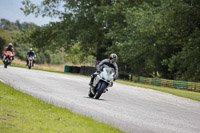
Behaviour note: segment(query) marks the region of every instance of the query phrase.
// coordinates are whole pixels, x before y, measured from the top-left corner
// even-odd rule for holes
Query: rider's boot
[[[92,94],[95,94],[95,90],[93,86],[90,86],[90,91],[91,89]]]
[[[5,61],[6,56],[3,56],[3,61]]]
[[[93,87],[94,76],[92,75],[91,74],[91,79],[89,85]]]
[[[109,90],[106,88],[103,93],[104,93]]]
[[[93,80],[95,80],[91,78],[90,82],[89,83],[90,86],[93,86]]]

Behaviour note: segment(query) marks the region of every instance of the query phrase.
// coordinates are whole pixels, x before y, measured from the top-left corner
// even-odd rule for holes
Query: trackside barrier
[[[75,66],[71,66],[65,65],[64,72],[78,73],[80,73],[80,67]]]
[[[135,82],[139,82],[139,78],[133,75],[131,75],[130,80],[131,81]]]
[[[157,86],[162,86],[171,88],[180,89],[193,91],[198,92],[200,92],[200,83],[195,82],[179,81],[175,80],[171,80],[156,78],[149,78],[141,77],[142,76],[138,77],[138,82],[144,84],[149,84]]]
[[[173,88],[173,80],[161,79],[161,86],[172,88]]]
[[[144,77],[140,77],[142,76],[138,77],[139,84],[140,83],[144,83]]]
[[[153,78],[151,82],[151,84],[156,86],[160,86],[161,82],[161,79],[157,78]]]
[[[188,87],[188,83],[185,81],[178,81],[174,80],[174,88],[178,89],[182,89],[186,90]]]
[[[153,79],[149,78],[144,78],[144,84],[149,84],[150,85],[151,84],[151,80]]]
[[[96,68],[94,67],[85,66],[81,66],[80,69],[80,73],[81,75],[85,75],[89,76],[95,72],[96,70]]]
[[[195,91],[196,92],[200,92],[200,83],[194,82],[188,82],[188,90]]]
[[[70,72],[70,70],[71,66],[65,65],[64,72]]]
[[[80,67],[75,66],[71,66],[70,72],[73,73],[80,73]]]

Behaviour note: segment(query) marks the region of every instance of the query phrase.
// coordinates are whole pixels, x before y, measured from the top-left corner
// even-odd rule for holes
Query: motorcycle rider
[[[114,75],[114,81],[118,76],[118,67],[116,63],[118,57],[117,56],[115,53],[111,53],[113,54],[110,54],[109,59],[105,59],[101,61],[97,67],[97,71],[93,74],[91,75],[91,79],[89,84],[92,88],[94,86],[92,86],[94,79],[97,75],[98,74],[102,71],[105,65],[114,69],[115,74]]]
[[[4,61],[6,57],[4,54],[8,51],[11,51],[13,55],[12,61],[13,59],[14,61],[14,51],[12,43],[9,43],[7,48],[4,49],[3,60]]]
[[[33,60],[33,67],[34,65],[36,56],[32,48],[31,47],[28,53],[27,51],[26,59],[27,63],[26,66],[28,66],[28,61],[29,57],[34,57]]]

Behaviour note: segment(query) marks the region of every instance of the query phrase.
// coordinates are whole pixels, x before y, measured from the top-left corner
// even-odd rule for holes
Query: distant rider
[[[4,61],[6,57],[4,54],[8,51],[11,51],[13,55],[12,61],[13,59],[14,61],[14,50],[12,44],[13,43],[9,43],[7,48],[4,49],[3,60]]]
[[[105,59],[101,61],[97,67],[97,71],[93,74],[91,75],[91,79],[89,85],[92,86],[94,79],[97,75],[99,73],[103,70],[104,66],[107,66],[113,68],[115,73],[114,76],[114,81],[118,76],[118,67],[116,63],[118,57],[117,56],[114,52],[113,54],[110,54],[109,59]]]
[[[34,57],[33,59],[33,65],[34,67],[35,59],[34,58],[36,58],[36,56],[32,48],[30,48],[29,52],[27,52],[26,58],[27,64],[25,65],[28,65],[28,61],[29,57]]]

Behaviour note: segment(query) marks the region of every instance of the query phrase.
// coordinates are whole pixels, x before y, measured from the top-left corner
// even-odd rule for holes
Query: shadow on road
[[[107,101],[104,99],[97,99],[89,97],[82,97],[85,98],[96,100]]]

